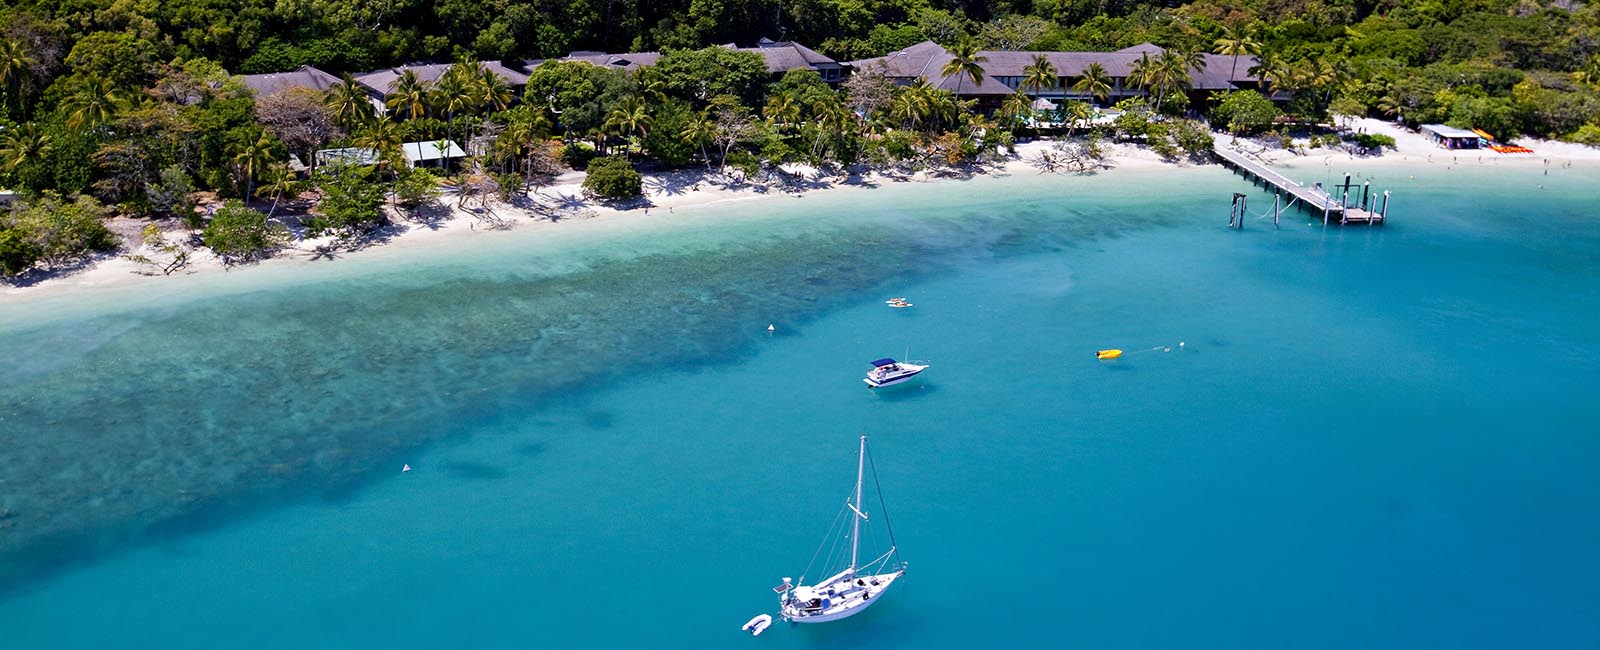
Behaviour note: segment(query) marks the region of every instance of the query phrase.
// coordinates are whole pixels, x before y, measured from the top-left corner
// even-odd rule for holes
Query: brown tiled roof
[[[308,65],[288,72],[248,75],[242,75],[243,83],[258,95],[265,96],[290,88],[300,87],[320,91],[325,91],[341,82],[340,77]]]

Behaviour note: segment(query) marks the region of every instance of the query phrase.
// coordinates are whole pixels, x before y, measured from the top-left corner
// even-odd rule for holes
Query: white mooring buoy
[[[770,334],[771,333],[775,332],[775,325],[771,324],[769,324],[767,330]]]

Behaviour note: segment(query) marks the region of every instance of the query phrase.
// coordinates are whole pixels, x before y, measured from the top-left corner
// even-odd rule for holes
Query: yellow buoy
[[[1112,359],[1116,359],[1122,355],[1123,351],[1119,349],[1107,349],[1097,351],[1097,359],[1103,360]]]

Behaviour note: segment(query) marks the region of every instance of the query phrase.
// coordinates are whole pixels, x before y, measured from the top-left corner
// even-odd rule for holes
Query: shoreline
[[[367,241],[341,243],[333,238],[297,239],[269,259],[229,268],[203,247],[192,250],[190,265],[168,276],[150,272],[124,256],[142,253],[142,246],[132,245],[69,269],[50,273],[24,285],[0,285],[0,302],[19,304],[64,297],[90,290],[121,289],[155,284],[164,279],[214,275],[218,272],[259,273],[355,256],[376,257],[381,250],[395,254],[483,235],[512,232],[548,232],[570,220],[607,227],[645,227],[649,220],[623,221],[681,209],[697,218],[704,209],[760,200],[774,200],[960,179],[1025,175],[1075,175],[1066,171],[1045,171],[1035,164],[1036,155],[1050,149],[1055,140],[1021,142],[1004,161],[959,173],[921,171],[910,173],[876,171],[857,176],[824,174],[806,165],[784,165],[785,182],[727,182],[699,169],[644,174],[644,198],[627,205],[609,205],[583,198],[581,172],[569,172],[526,193],[529,205],[515,206],[495,201],[485,210],[457,206],[450,195],[440,197],[444,217],[429,221],[412,220],[390,209],[392,225]],[[1534,154],[1502,154],[1487,150],[1445,150],[1428,143],[1422,136],[1385,121],[1368,118],[1353,123],[1355,129],[1395,137],[1396,147],[1375,156],[1358,156],[1343,150],[1304,149],[1302,154],[1278,148],[1255,153],[1258,160],[1293,173],[1322,168],[1338,172],[1406,166],[1445,169],[1498,167],[1600,170],[1600,150],[1562,142],[1530,141]],[[1104,165],[1088,174],[1194,168],[1215,163],[1164,160],[1148,149],[1106,140]],[[151,221],[129,219],[121,230],[132,230]],[[1218,146],[1228,146],[1231,136],[1217,135]],[[187,236],[191,231],[168,231]]]

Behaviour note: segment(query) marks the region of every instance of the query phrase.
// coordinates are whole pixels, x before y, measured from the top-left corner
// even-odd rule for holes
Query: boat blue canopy
[[[897,363],[894,359],[890,358],[883,358],[870,362],[875,367],[881,367],[895,364]]]

